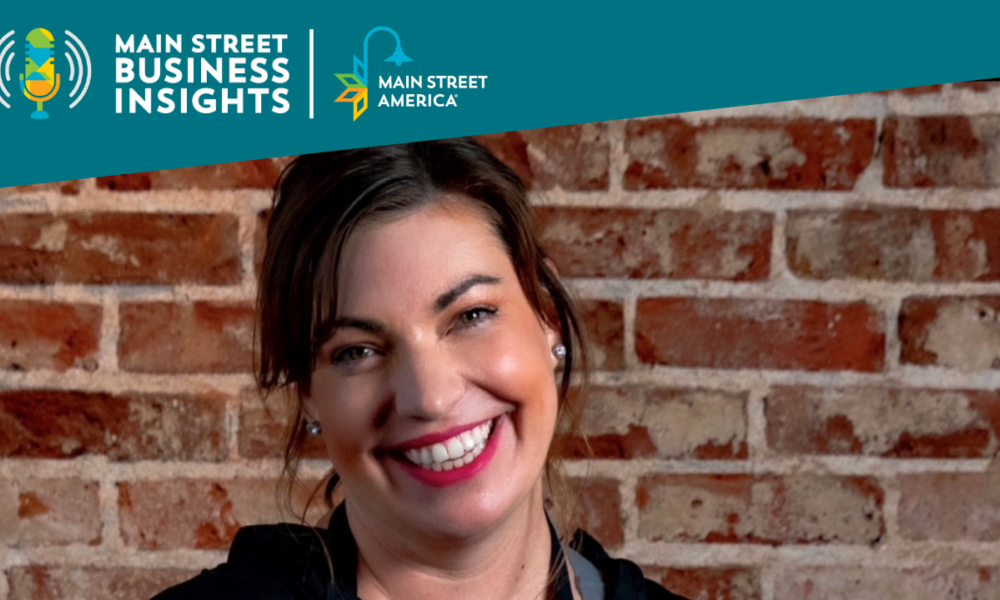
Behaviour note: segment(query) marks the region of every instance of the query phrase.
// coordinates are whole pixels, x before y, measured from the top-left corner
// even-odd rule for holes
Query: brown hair
[[[581,323],[570,295],[546,262],[546,256],[538,241],[524,184],[514,172],[474,140],[448,139],[299,156],[286,167],[276,184],[257,301],[259,350],[255,377],[264,396],[281,388],[289,392],[291,415],[286,439],[284,472],[289,502],[306,436],[304,414],[299,394],[307,394],[320,347],[332,332],[340,256],[350,235],[360,224],[395,217],[447,198],[466,202],[484,215],[505,247],[527,299],[539,316],[558,329],[567,350],[559,383],[559,411],[562,430],[576,431],[580,412],[569,391],[574,378],[586,385],[587,356]],[[553,468],[551,449],[546,465],[546,481],[550,489],[566,486]],[[331,469],[325,496],[328,506],[339,477]]]

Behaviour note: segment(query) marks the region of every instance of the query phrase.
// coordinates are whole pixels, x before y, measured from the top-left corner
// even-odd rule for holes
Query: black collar
[[[346,502],[341,502],[332,515],[328,528],[330,544],[328,546],[334,567],[334,585],[328,585],[327,600],[361,600],[357,594],[357,576],[358,562],[357,545],[349,526],[346,511]],[[567,569],[562,547],[551,520],[546,516],[551,542],[551,555],[550,568],[558,567],[557,577],[547,596],[548,600],[572,600],[572,593]]]

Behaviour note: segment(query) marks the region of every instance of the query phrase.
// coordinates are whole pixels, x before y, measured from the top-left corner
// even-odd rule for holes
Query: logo
[[[57,40],[47,29],[37,28],[30,31],[25,40],[24,71],[19,76],[19,85],[23,95],[29,100],[35,103],[36,109],[31,115],[32,119],[49,119],[49,114],[43,109],[43,104],[53,99],[60,90],[61,74],[56,72],[56,61],[58,57]],[[67,30],[66,38],[61,44],[67,49],[64,53],[69,71],[68,81],[70,85],[75,84],[68,95],[71,100],[68,108],[73,109],[85,96],[89,87],[91,75],[91,61],[86,48],[77,36]],[[11,108],[6,99],[12,97],[4,82],[11,83],[10,68],[15,51],[11,50],[15,40],[6,41],[15,33],[12,29],[0,38],[0,66],[2,70],[0,81],[0,104],[9,109]]]
[[[386,31],[394,36],[396,43],[395,52],[384,62],[393,62],[399,67],[405,62],[412,62],[411,58],[407,57],[402,51],[400,37],[394,30],[388,27],[380,26],[374,28],[365,36],[363,50],[364,60],[359,60],[357,56],[353,56],[353,74],[334,74],[347,88],[334,102],[353,102],[353,121],[357,119],[368,107],[368,43],[373,34],[380,31]]]

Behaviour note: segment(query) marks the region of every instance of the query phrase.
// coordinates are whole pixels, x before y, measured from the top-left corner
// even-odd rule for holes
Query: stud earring
[[[567,352],[565,346],[561,343],[555,345],[552,349],[553,354],[556,358],[561,360],[565,357]]]
[[[307,434],[314,437],[319,435],[322,433],[322,429],[321,425],[319,421],[310,421],[306,423],[306,430]]]

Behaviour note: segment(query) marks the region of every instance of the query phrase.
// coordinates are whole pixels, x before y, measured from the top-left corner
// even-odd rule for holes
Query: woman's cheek
[[[476,361],[475,371],[480,375],[482,385],[491,390],[493,394],[502,400],[522,403],[534,400],[547,391],[549,384],[555,385],[553,372],[548,370],[544,347],[545,339],[535,335],[526,335],[524,331],[506,330],[495,336],[488,336],[484,343],[464,353],[467,358]]]
[[[359,378],[343,379],[329,372],[315,376],[313,386],[314,400],[322,422],[325,440],[331,453],[343,456],[357,453],[374,418],[371,407],[376,406],[374,398],[378,386],[376,382]]]
[[[529,348],[525,347],[524,339],[519,337],[507,328],[498,330],[492,335],[484,336],[471,348],[463,349],[462,352],[477,363],[477,371],[483,372],[487,377],[509,381],[523,374],[525,355]]]

